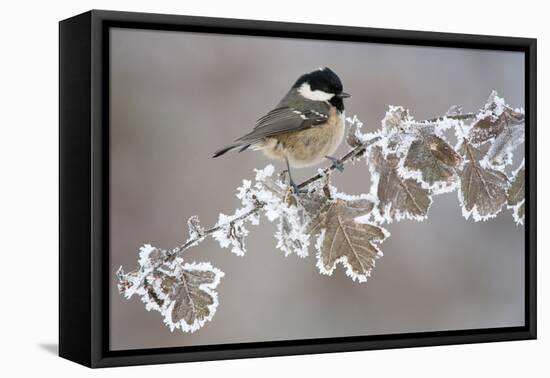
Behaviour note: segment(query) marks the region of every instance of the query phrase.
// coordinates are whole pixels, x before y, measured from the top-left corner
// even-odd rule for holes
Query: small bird
[[[241,152],[249,148],[263,151],[268,158],[286,161],[290,184],[297,194],[299,189],[292,178],[290,167],[297,168],[311,166],[317,164],[326,158],[332,161],[339,170],[343,169],[342,164],[335,158],[331,156],[339,146],[344,136],[345,120],[343,99],[351,96],[343,91],[343,86],[339,77],[329,68],[325,67],[302,75],[298,79],[276,107],[258,120],[251,132],[239,138],[232,144],[216,151],[212,157],[217,157],[231,150],[237,150]]]

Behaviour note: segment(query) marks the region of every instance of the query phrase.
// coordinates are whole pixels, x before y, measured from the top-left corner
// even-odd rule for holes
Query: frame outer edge
[[[107,266],[109,262],[108,256],[109,246],[109,223],[104,221],[109,215],[109,160],[102,157],[108,156],[109,142],[108,134],[109,114],[103,110],[109,107],[105,105],[109,99],[108,92],[108,87],[104,90],[103,72],[108,62],[103,59],[103,47],[107,44],[108,32],[104,28],[101,13],[96,11],[91,11],[91,131],[91,188],[92,192],[91,201],[91,267],[92,271],[91,282],[91,367],[101,367],[104,356],[104,351],[108,350],[109,314],[104,311],[108,309],[109,293],[110,271]]]
[[[90,181],[90,103],[92,95],[90,89],[90,61],[91,49],[90,26],[91,17],[89,12],[59,22],[59,212],[59,356],[86,366],[91,366],[91,292],[90,281],[93,274],[90,264],[91,251],[90,216],[90,198],[91,194]]]
[[[529,301],[528,313],[525,320],[529,322],[529,331],[531,338],[537,339],[537,99],[537,39],[531,39],[526,54],[529,60],[529,64],[526,68],[526,85],[529,84],[529,106],[528,110],[529,114],[529,142],[527,179],[528,183],[528,215],[529,219],[526,223],[526,238],[528,241],[529,250],[526,251],[529,258],[529,263],[526,267],[526,284],[529,290],[529,297],[524,299]]]

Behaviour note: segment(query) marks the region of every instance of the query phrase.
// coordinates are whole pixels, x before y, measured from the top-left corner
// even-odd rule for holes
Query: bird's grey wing
[[[238,139],[237,141],[245,142],[258,140],[267,137],[287,132],[306,129],[323,123],[329,118],[328,110],[322,109],[310,109],[306,111],[300,111],[292,107],[284,106],[274,109],[261,118],[257,121],[253,131]]]

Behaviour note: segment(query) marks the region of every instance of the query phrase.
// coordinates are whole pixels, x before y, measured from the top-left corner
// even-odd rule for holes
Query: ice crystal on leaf
[[[508,197],[507,201],[508,207],[512,209],[513,213],[513,217],[517,225],[523,225],[525,216],[525,171],[524,162],[523,160],[520,166],[513,174],[512,182],[508,191]]]

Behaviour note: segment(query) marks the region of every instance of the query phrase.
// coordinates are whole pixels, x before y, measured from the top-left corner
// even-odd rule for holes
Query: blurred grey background
[[[238,258],[209,238],[185,254],[188,261],[209,261],[226,273],[218,288],[220,305],[213,321],[192,335],[168,330],[158,312],[147,312],[137,296],[127,301],[117,293],[115,271],[121,265],[128,270],[135,269],[139,247],[146,243],[163,248],[172,248],[187,240],[187,217],[197,214],[205,226],[215,223],[219,212],[230,213],[240,204],[234,195],[243,178],[253,178],[253,168],[262,168],[268,163],[261,153],[248,152],[211,159],[212,152],[250,130],[256,120],[276,104],[301,73],[326,65],[338,73],[352,98],[346,102],[348,117],[356,113],[370,131],[378,128],[389,104],[408,106],[417,120],[444,114],[452,104],[461,104],[465,111],[477,111],[494,88],[514,107],[524,107],[524,66],[522,53],[217,35],[123,29],[114,29],[111,34],[111,305],[111,350],[145,348],[445,330],[524,325],[524,229],[515,225],[509,210],[505,210],[495,219],[479,224],[462,218],[456,192],[436,197],[425,222],[404,221],[386,226],[393,235],[381,245],[385,256],[378,260],[374,274],[366,284],[353,283],[339,266],[331,277],[318,274],[313,251],[303,260],[294,255],[286,257],[275,247],[274,226],[264,218],[247,239],[247,255]],[[334,176],[334,185],[351,194],[369,191],[368,169],[359,163]],[[315,173],[316,167],[294,171],[298,181]],[[347,151],[344,143],[337,154]]]

